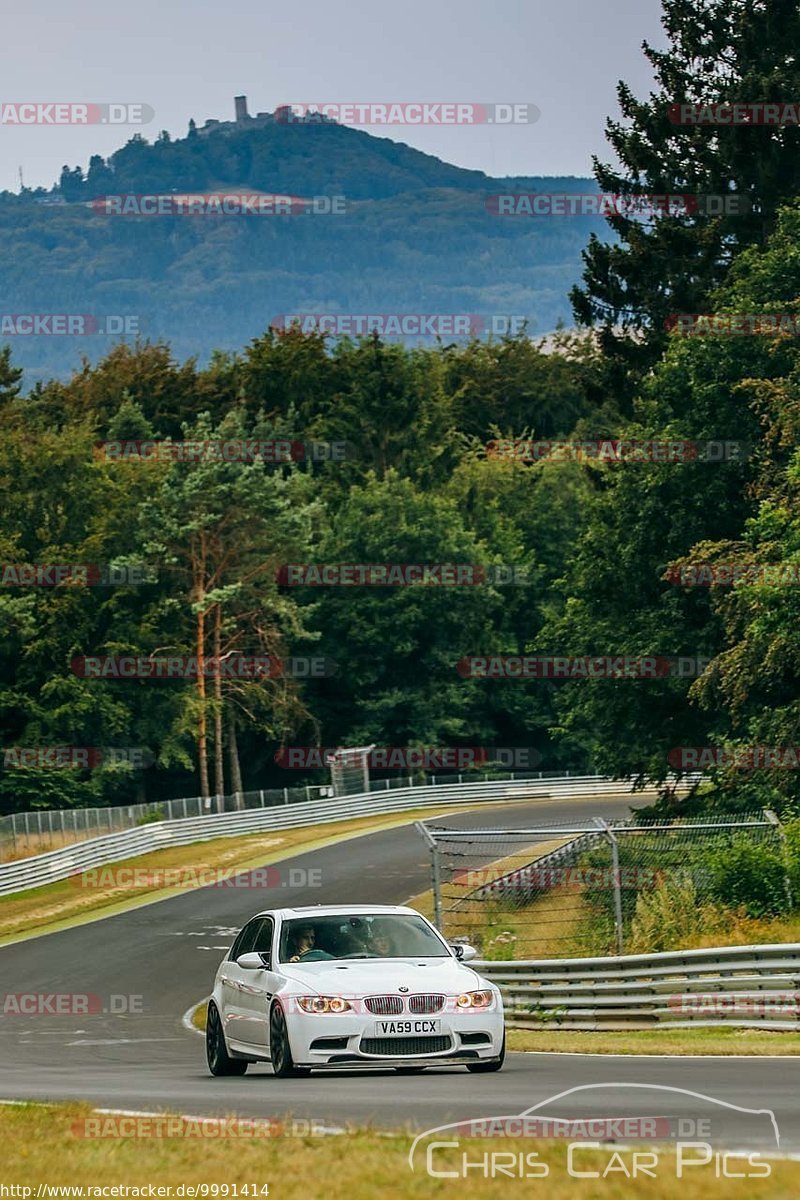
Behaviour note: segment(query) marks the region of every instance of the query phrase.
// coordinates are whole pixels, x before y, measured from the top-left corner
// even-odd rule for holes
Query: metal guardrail
[[[269,807],[283,806],[337,795],[334,785],[328,783],[251,790],[205,797],[197,796],[135,804],[125,803],[110,806],[57,809],[39,809],[17,812],[0,817],[0,862],[45,852],[149,823]],[[458,784],[510,778],[511,780],[569,778],[571,771],[508,772],[489,767],[450,774],[432,773],[428,779],[417,779],[411,775],[369,780],[368,793],[385,792],[428,784],[434,785]],[[338,794],[362,794],[353,791]]]
[[[596,776],[541,779],[483,781],[479,783],[425,785],[385,792],[297,802],[286,805],[158,822],[88,840],[61,849],[0,865],[0,896],[62,880],[85,870],[161,849],[228,836],[328,823],[372,815],[388,815],[427,806],[461,805],[472,802],[508,802],[533,798],[561,798],[628,794],[632,790],[630,781],[615,781]],[[654,794],[638,791],[637,796]]]
[[[499,986],[503,992],[508,1026],[532,1029],[599,1030],[643,1029],[656,1027],[733,1026],[800,1030],[800,943],[789,943],[701,949],[614,957],[517,961],[474,961],[475,968]]]

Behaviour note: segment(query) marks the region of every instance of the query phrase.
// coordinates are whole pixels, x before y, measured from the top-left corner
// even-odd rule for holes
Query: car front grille
[[[412,1013],[419,1014],[430,1014],[438,1012],[444,1007],[445,999],[444,995],[440,994],[418,994],[409,997],[409,1009]]]
[[[403,1000],[400,996],[386,995],[381,996],[374,996],[365,998],[365,1005],[368,1011],[376,1015],[386,1016],[387,1015],[396,1015],[403,1012]]]
[[[427,1054],[436,1054],[448,1050],[451,1046],[451,1040],[449,1036],[421,1036],[417,1037],[362,1038],[360,1044],[361,1053],[391,1057],[402,1057]]]

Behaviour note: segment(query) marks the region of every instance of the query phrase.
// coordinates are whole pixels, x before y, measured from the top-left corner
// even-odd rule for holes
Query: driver
[[[331,954],[324,950],[315,948],[316,938],[316,931],[314,925],[305,925],[294,931],[292,939],[293,951],[290,957],[289,962],[308,961],[315,961],[333,958]]]

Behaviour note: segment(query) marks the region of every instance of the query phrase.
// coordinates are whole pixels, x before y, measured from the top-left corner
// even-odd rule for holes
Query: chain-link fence
[[[521,829],[456,830],[417,822],[432,854],[432,888],[430,894],[415,899],[448,938],[471,941],[486,960],[532,959],[565,956],[596,955],[656,950],[667,921],[683,922],[689,934],[693,922],[712,921],[715,904],[741,905],[768,915],[790,910],[794,905],[792,870],[783,829],[774,813],[767,811],[757,814],[662,821],[635,816],[607,823],[597,818],[592,824],[564,822]]]

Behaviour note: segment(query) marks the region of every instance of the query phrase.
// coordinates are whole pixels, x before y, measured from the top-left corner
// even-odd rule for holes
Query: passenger
[[[389,933],[384,927],[377,926],[373,928],[371,945],[374,953],[379,956],[384,957],[396,957],[396,952],[393,939]]]

